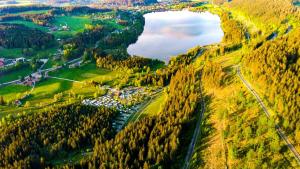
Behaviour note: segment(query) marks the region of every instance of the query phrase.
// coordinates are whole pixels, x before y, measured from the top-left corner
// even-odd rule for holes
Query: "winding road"
[[[182,168],[183,169],[188,169],[190,164],[191,159],[194,151],[195,146],[199,136],[201,133],[200,126],[201,128],[201,123],[203,116],[203,115],[205,111],[205,102],[203,98],[202,90],[201,79],[200,81],[200,90],[201,104],[201,108],[198,119],[194,133],[192,139],[188,148],[188,151],[185,158],[184,165]],[[201,75],[200,76],[201,78]]]
[[[247,88],[255,97],[258,102],[268,118],[270,119],[270,114],[263,102],[262,100],[256,92],[252,87],[250,83],[246,81],[242,74],[240,70],[240,66],[237,66],[237,74],[239,78],[240,78],[243,83]],[[275,126],[275,128],[280,137],[283,139],[287,146],[293,154],[297,161],[300,166],[300,156],[296,149],[295,148],[289,140],[287,136],[285,135],[283,131],[277,123]]]

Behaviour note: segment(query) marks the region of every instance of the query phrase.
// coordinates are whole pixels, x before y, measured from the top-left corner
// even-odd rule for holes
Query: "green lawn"
[[[4,75],[0,75],[0,83],[4,83],[7,82],[17,80],[21,77],[27,76],[29,75],[33,72],[32,69],[28,66],[25,67],[20,69],[6,74]]]
[[[53,24],[59,27],[62,26],[66,25],[71,29],[68,31],[57,31],[53,33],[56,37],[59,37],[70,36],[74,35],[79,32],[83,32],[86,24],[92,24],[92,22],[89,16],[56,16],[54,22],[53,20]]]
[[[152,116],[156,115],[160,112],[162,107],[165,103],[167,99],[167,94],[163,92],[161,92],[157,94],[150,100],[148,100],[141,106],[139,111],[129,118],[128,123],[133,122],[135,122],[140,119],[147,116]]]
[[[149,116],[153,116],[158,114],[161,110],[167,99],[167,94],[163,92],[161,93],[153,99],[151,103],[145,107],[146,108],[142,111],[144,115]]]
[[[96,67],[95,63],[89,63],[79,68],[67,69],[63,69],[56,72],[50,73],[49,75],[58,77],[63,78],[65,78],[79,81],[88,80],[92,80],[104,82],[108,82],[117,78],[119,73],[115,71],[111,71],[106,69],[98,68]]]
[[[1,87],[0,90],[0,96],[3,96],[5,101],[9,101],[17,99],[21,94],[30,90],[32,88],[28,86],[18,85],[11,85],[9,86]]]
[[[8,49],[4,48],[0,48],[0,57],[9,58],[14,58],[23,57],[22,50],[21,48]]]

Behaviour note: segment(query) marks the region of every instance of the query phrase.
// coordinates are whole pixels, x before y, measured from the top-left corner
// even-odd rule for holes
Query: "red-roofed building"
[[[0,58],[0,68],[3,67],[4,67],[5,63],[4,64],[4,59],[2,58]]]

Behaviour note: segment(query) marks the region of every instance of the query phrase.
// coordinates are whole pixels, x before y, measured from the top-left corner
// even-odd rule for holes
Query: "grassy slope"
[[[161,110],[161,109],[165,103],[165,102],[167,98],[167,94],[164,92],[163,92],[157,96],[156,97],[147,107],[146,106],[144,110],[141,111],[145,114],[143,115],[149,116],[153,116],[158,114]],[[141,117],[143,117],[142,114]]]
[[[92,80],[104,82],[108,82],[112,80],[118,76],[118,72],[114,71],[110,71],[106,69],[98,68],[97,68],[95,64],[91,63],[88,64],[83,66],[79,68],[69,69],[63,69],[56,72],[50,73],[49,75],[58,77],[81,81],[84,80]]]
[[[1,48],[0,51],[1,54],[0,57],[9,58],[16,58],[21,57],[23,56],[22,51],[23,50],[19,48],[9,49]]]
[[[3,96],[5,100],[14,100],[18,98],[18,95],[22,95],[21,94],[30,90],[30,87],[26,86],[18,85],[11,85],[9,86],[8,86],[0,88],[0,96]]]
[[[85,28],[85,24],[91,24],[92,22],[89,16],[57,16],[53,22],[53,24],[59,27],[67,24],[70,29],[70,31],[57,31],[53,33],[56,37],[66,36],[70,36],[74,35],[79,32],[83,32]]]
[[[16,80],[20,78],[21,77],[27,76],[33,72],[31,68],[29,66],[24,68],[23,68],[19,70],[9,73],[0,76],[0,83],[3,83]]]

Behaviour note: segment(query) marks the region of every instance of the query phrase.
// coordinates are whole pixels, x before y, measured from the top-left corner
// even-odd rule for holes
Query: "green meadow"
[[[23,56],[22,49],[20,48],[8,49],[4,48],[0,48],[0,57],[9,58],[16,58],[21,57]]]
[[[70,30],[68,31],[57,31],[53,33],[56,37],[59,37],[70,36],[74,35],[79,32],[83,32],[86,24],[92,24],[92,22],[89,16],[56,16],[53,22],[54,25],[58,27],[64,26],[66,25],[68,26]]]
[[[49,75],[61,78],[65,78],[79,81],[83,81],[83,80],[87,81],[91,80],[98,81],[103,83],[111,81],[117,78],[120,74],[120,73],[116,71],[112,71],[105,69],[101,68],[97,68],[95,64],[93,63],[89,63],[87,64],[82,66],[78,68],[66,69],[62,69],[55,72],[51,72]]]
[[[29,75],[33,72],[31,68],[29,66],[25,66],[27,67],[24,67],[15,71],[8,73],[7,73],[4,75],[0,75],[0,83],[3,83],[12,81],[20,79],[20,77],[28,76]]]

